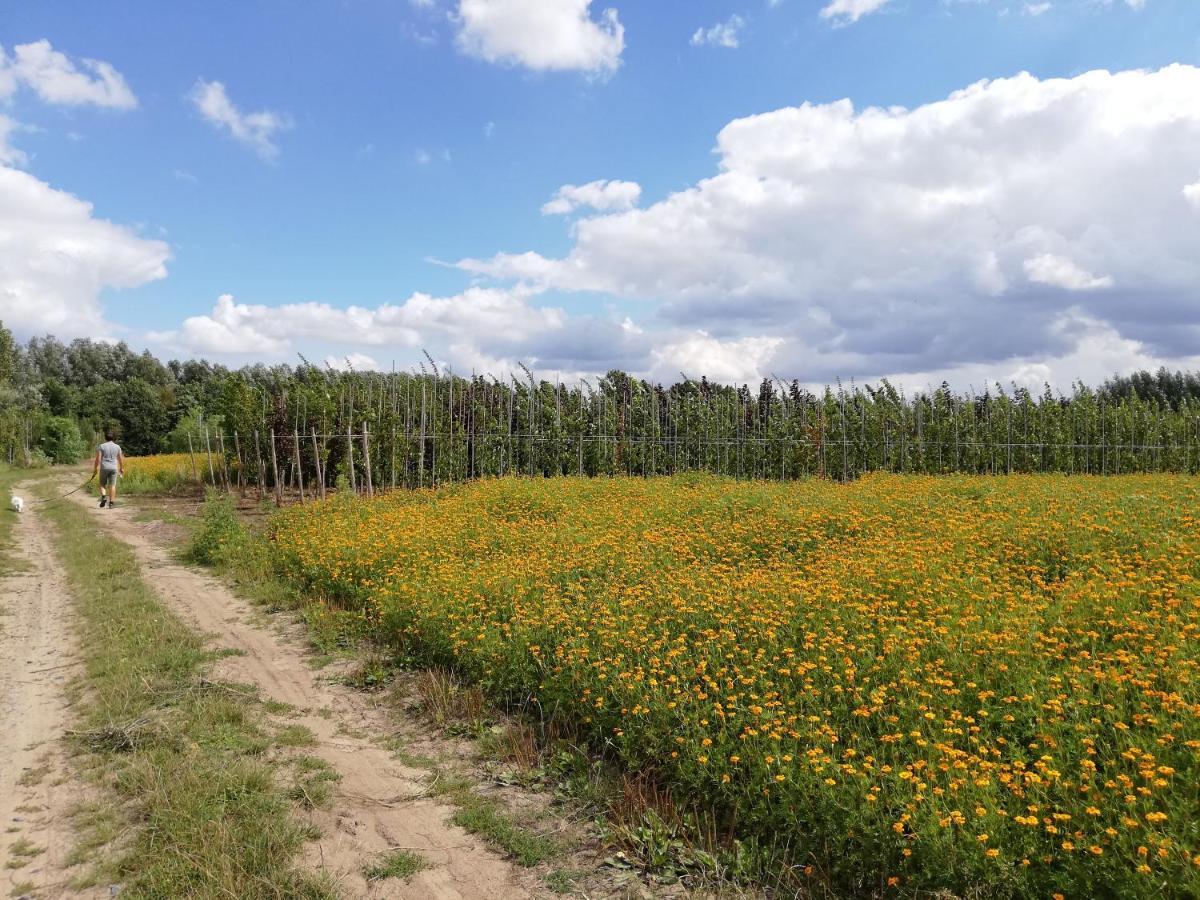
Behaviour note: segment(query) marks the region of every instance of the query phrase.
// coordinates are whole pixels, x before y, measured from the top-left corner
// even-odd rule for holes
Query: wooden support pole
[[[367,425],[364,421],[362,428],[362,440],[367,496],[373,496],[373,487],[370,456],[369,449],[369,438]]]
[[[322,467],[315,426],[311,430],[311,435],[314,459],[314,463],[320,499],[325,501],[326,495],[324,473]]]
[[[222,432],[218,432],[217,438],[221,464],[222,477],[224,485],[224,489],[227,493],[231,490],[228,465]]]
[[[299,443],[299,432],[297,428],[294,432],[294,461],[296,469],[300,500],[302,506],[305,502],[305,495],[304,480]]]
[[[353,439],[351,427],[348,423],[346,432],[347,444],[347,466],[352,492],[357,494],[357,484],[354,466]]]
[[[254,438],[256,454],[256,478],[258,491],[258,495],[260,500],[264,497],[264,468],[261,451],[259,432],[256,428],[254,434]]]
[[[282,507],[282,487],[280,482],[276,446],[276,436],[273,427],[270,432],[270,453],[273,473],[275,498],[277,507]]]
[[[195,458],[191,433],[189,431],[187,435],[189,448],[189,453],[194,481],[200,481],[200,477]]]
[[[244,487],[244,483],[245,466],[238,433],[235,429],[233,433],[234,437],[235,450],[238,461],[238,465],[237,482],[239,491],[239,495],[244,497],[245,492]]]
[[[216,487],[216,476],[214,470],[212,459],[212,452],[209,433],[207,426],[205,428],[205,445],[211,484]]]

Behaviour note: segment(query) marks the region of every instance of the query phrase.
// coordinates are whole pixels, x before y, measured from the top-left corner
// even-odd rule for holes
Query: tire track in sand
[[[65,695],[65,684],[81,670],[73,631],[71,601],[65,581],[55,562],[51,529],[39,514],[39,505],[29,500],[26,481],[13,491],[26,497],[26,505],[13,530],[14,555],[25,566],[0,580],[0,824],[0,860],[5,896],[22,884],[30,896],[41,898],[106,897],[107,891],[73,891],[68,884],[71,873],[63,868],[76,839],[70,816],[81,800],[81,785],[71,780],[61,740],[72,718]],[[36,856],[13,852],[14,846],[40,849]],[[28,860],[18,868],[7,867]]]
[[[134,521],[131,507],[119,504],[115,510],[98,509],[88,494],[76,498],[111,534],[133,547],[144,579],[174,612],[218,646],[231,648],[243,654],[222,659],[217,666],[218,677],[258,686],[264,697],[292,705],[300,714],[292,720],[311,729],[318,742],[304,751],[325,760],[341,774],[330,807],[310,814],[323,835],[305,850],[305,863],[332,876],[342,891],[353,896],[449,900],[517,900],[540,895],[531,874],[522,874],[471,834],[447,822],[454,810],[426,796],[425,772],[400,765],[384,748],[357,734],[379,732],[384,722],[362,695],[346,687],[326,683],[307,666],[299,642],[252,623],[253,608],[214,577],[175,562],[169,551],[151,538],[145,525]],[[417,851],[431,866],[401,885],[393,879],[371,884],[361,872],[387,850],[401,848]]]

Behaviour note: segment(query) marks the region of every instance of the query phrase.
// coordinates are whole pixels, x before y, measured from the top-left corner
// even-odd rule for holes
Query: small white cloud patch
[[[190,95],[190,99],[206,120],[216,128],[227,131],[234,139],[250,147],[263,159],[270,160],[278,156],[279,148],[274,141],[275,133],[292,127],[291,119],[287,115],[271,111],[244,113],[239,110],[229,97],[224,84],[218,81],[206,82],[202,80],[197,82]]]
[[[1185,186],[1182,192],[1185,199],[1195,208],[1200,210],[1200,180],[1198,182]]]
[[[523,66],[536,71],[572,70],[601,75],[610,74],[618,68],[624,48],[624,28],[615,9],[605,9],[596,20],[590,16],[591,0],[459,0],[455,21],[458,25],[457,46],[466,54],[489,62]]]
[[[691,46],[713,46],[734,49],[739,46],[741,32],[745,25],[745,21],[741,16],[734,14],[725,22],[716,24],[706,29],[702,27],[697,29],[693,34],[690,40]]]
[[[887,4],[890,0],[833,0],[821,9],[819,14],[821,18],[834,20],[837,24],[850,24],[856,22],[862,17],[880,10]]]
[[[552,199],[542,206],[541,211],[543,215],[561,215],[570,214],[583,206],[602,211],[621,211],[631,209],[637,205],[641,192],[641,187],[636,182],[613,180],[597,180],[581,186],[568,184],[559,188]]]
[[[1096,276],[1080,267],[1070,260],[1053,254],[1044,254],[1024,261],[1023,268],[1030,281],[1073,291],[1086,291],[1112,287],[1115,281],[1109,276]]]
[[[0,99],[11,96],[20,84],[35,92],[43,102],[58,105],[87,105],[126,110],[136,108],[138,101],[121,74],[109,63],[91,59],[81,59],[82,72],[65,54],[53,49],[49,41],[43,40],[16,46],[10,59],[0,46]]]

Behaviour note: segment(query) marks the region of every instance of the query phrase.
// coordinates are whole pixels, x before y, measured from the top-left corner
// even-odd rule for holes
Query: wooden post
[[[304,479],[300,452],[299,447],[299,432],[297,428],[294,432],[294,460],[296,468],[300,500],[302,506],[305,502],[305,496]]]
[[[216,478],[212,461],[212,452],[208,428],[205,426],[205,444],[211,483],[215,487],[216,485]]]
[[[259,435],[259,431],[255,429],[254,434],[254,438],[256,453],[256,478],[258,491],[258,495],[260,500],[264,497],[264,472]]]
[[[373,487],[370,456],[369,451],[369,438],[367,425],[364,421],[362,429],[362,435],[363,453],[366,482],[366,488],[368,496],[373,496]]]
[[[238,431],[234,430],[234,435],[235,451],[237,455],[238,463],[238,472],[237,481],[240,496],[244,497],[245,493],[244,486],[244,481],[245,467],[244,460],[240,446],[240,441]]]
[[[318,486],[319,493],[321,500],[326,500],[324,473],[323,473],[315,426],[314,426],[311,433],[315,470]]]
[[[276,437],[273,427],[270,432],[270,452],[274,483],[274,490],[277,508],[282,506],[282,488],[280,483],[276,447]]]
[[[351,488],[353,493],[357,493],[357,484],[353,456],[353,438],[350,425],[348,423],[347,428],[347,464]]]
[[[191,433],[189,430],[188,437],[189,453],[194,480],[199,482],[200,478],[195,458]]]
[[[224,445],[222,432],[218,432],[217,436],[219,452],[221,459],[221,466],[224,488],[227,493],[231,490],[227,459]]]

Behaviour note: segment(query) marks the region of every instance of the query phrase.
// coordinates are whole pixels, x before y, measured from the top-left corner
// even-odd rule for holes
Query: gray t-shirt
[[[118,468],[118,458],[122,450],[117,443],[111,441],[107,441],[98,446],[98,451],[100,455],[102,470],[109,471],[116,471]]]

